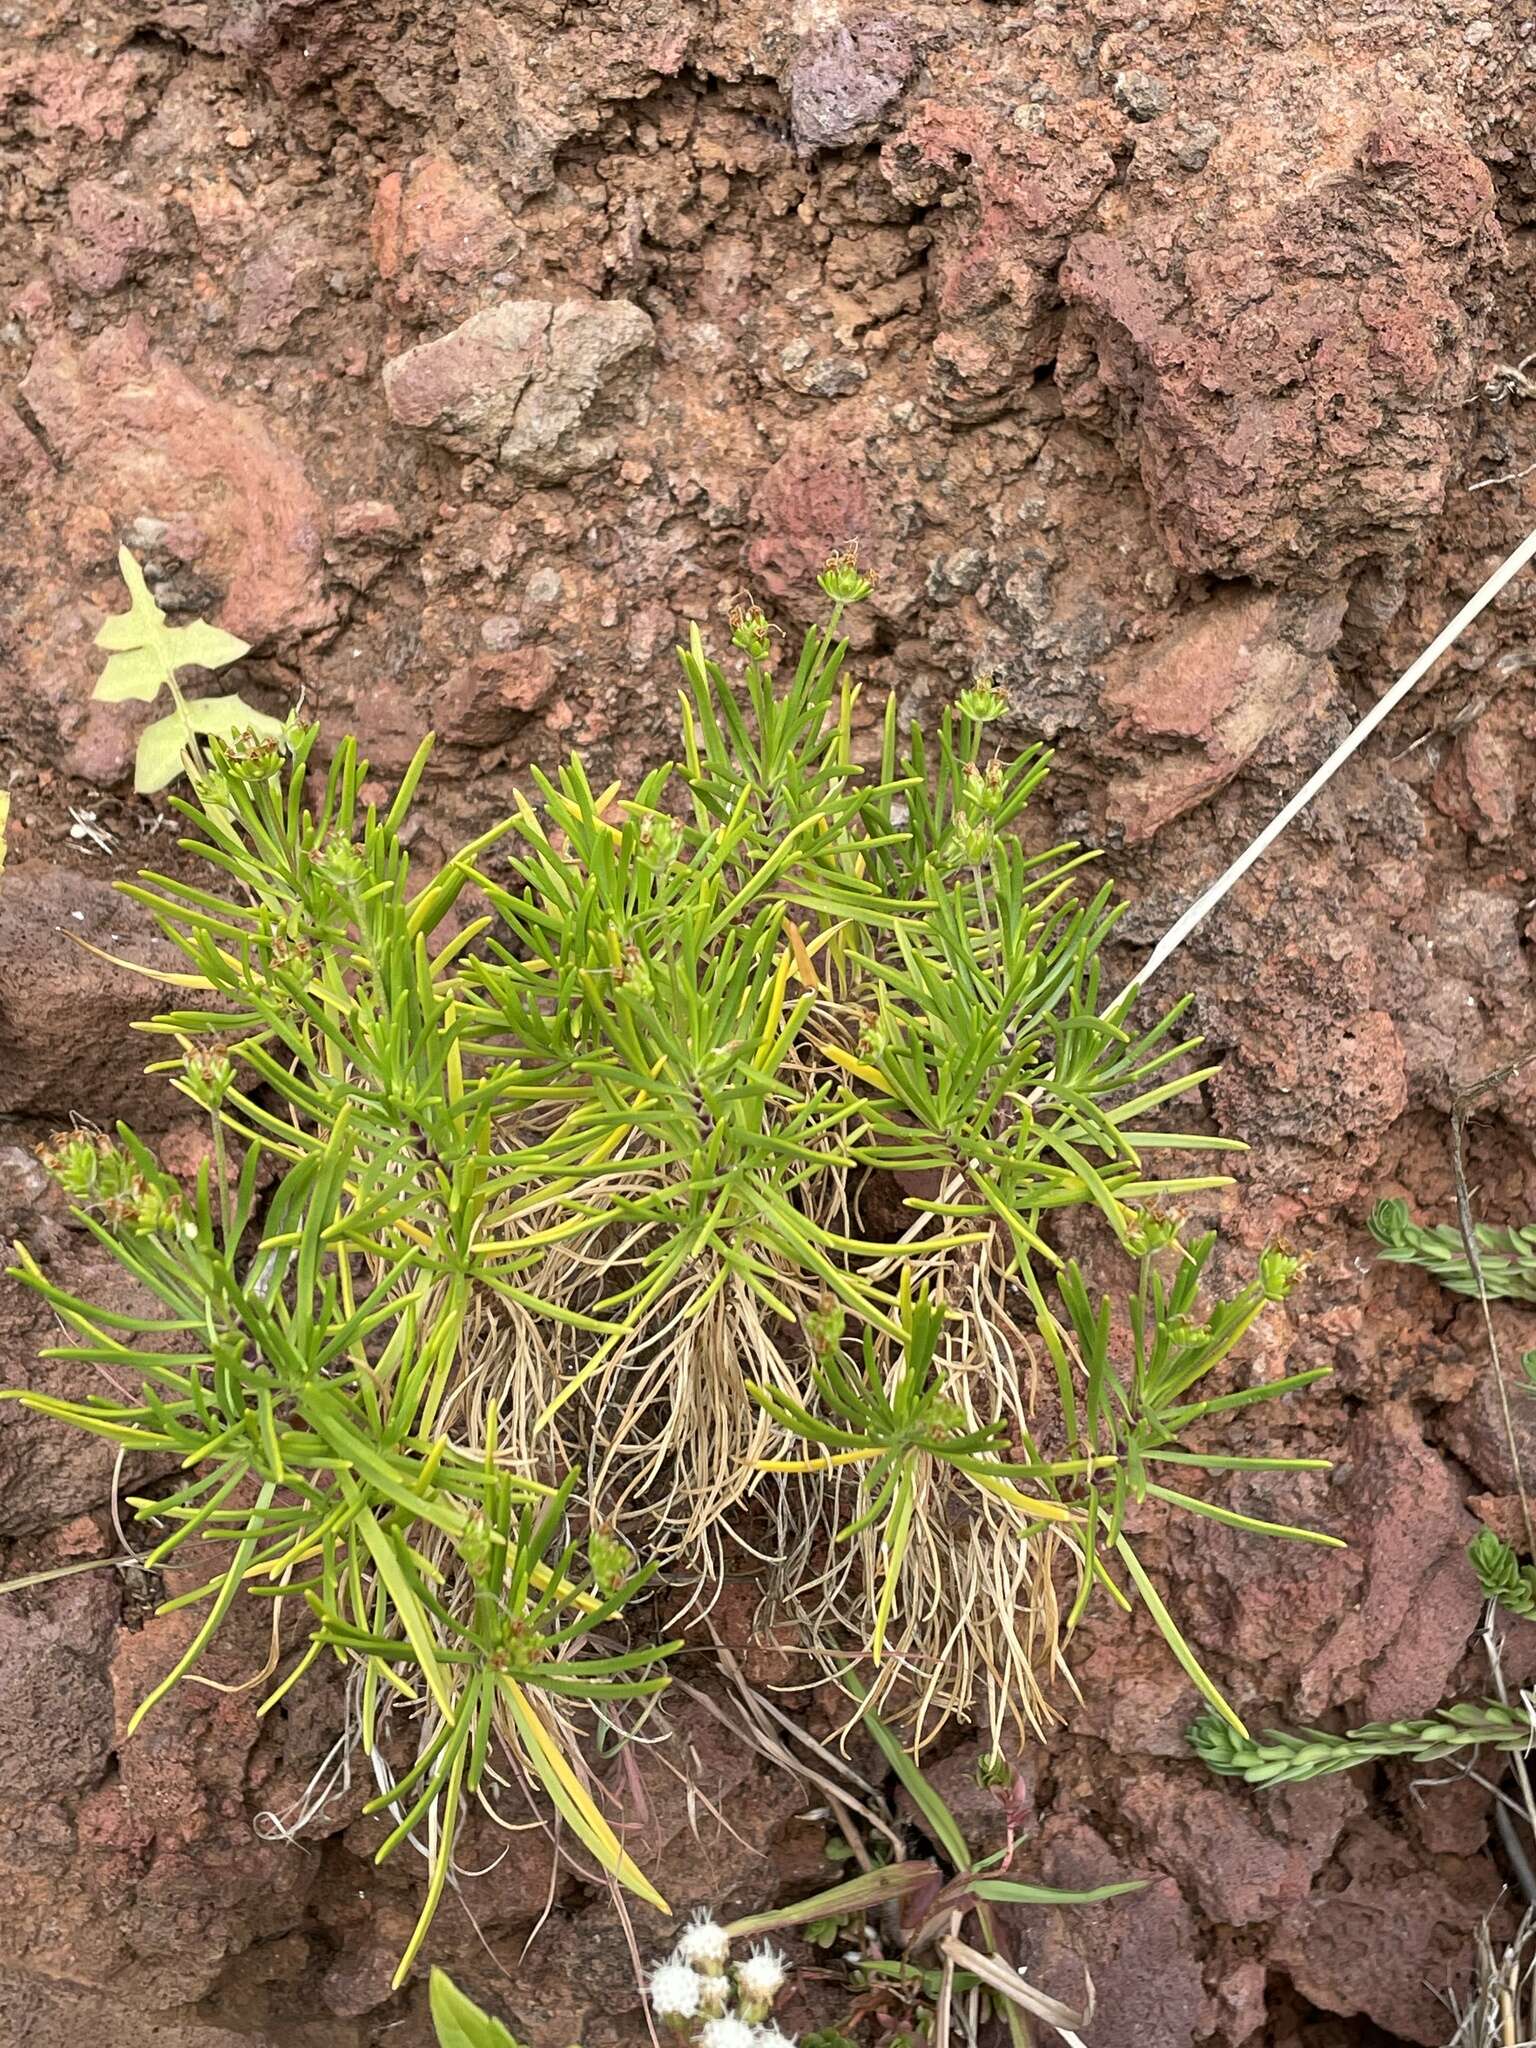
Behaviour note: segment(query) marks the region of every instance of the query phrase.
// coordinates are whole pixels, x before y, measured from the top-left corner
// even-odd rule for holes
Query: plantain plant
[[[1040,1726],[1064,1638],[1092,1594],[1143,1602],[1207,1701],[1240,1726],[1156,1591],[1126,1530],[1127,1508],[1149,1502],[1260,1532],[1332,1540],[1242,1517],[1171,1482],[1231,1469],[1303,1470],[1314,1461],[1228,1457],[1208,1443],[1225,1416],[1317,1377],[1248,1384],[1231,1354],[1257,1315],[1291,1288],[1297,1263],[1276,1250],[1230,1298],[1201,1298],[1213,1240],[1184,1242],[1171,1203],[1224,1183],[1219,1173],[1153,1170],[1168,1156],[1231,1149],[1162,1112],[1201,1083],[1180,1005],[1134,1024],[1135,991],[1107,997],[1100,962],[1120,912],[1070,844],[1026,852],[1018,827],[1049,757],[991,743],[1004,699],[980,682],[925,736],[903,730],[894,698],[866,728],[839,623],[869,584],[846,555],[821,577],[830,612],[787,666],[761,610],[733,613],[734,687],[694,629],[683,655],[682,756],[623,794],[572,759],[423,883],[412,876],[401,830],[431,757],[425,741],[387,808],[363,803],[364,765],[344,738],[321,775],[316,730],[236,725],[187,749],[186,854],[204,878],[150,872],[125,889],[184,955],[150,1031],[165,1056],[154,1067],[209,1116],[213,1158],[185,1195],[132,1134],[69,1133],[48,1155],[86,1227],[140,1285],[141,1308],[111,1311],[61,1290],[24,1250],[16,1271],[55,1306],[70,1338],[56,1354],[103,1370],[101,1391],[29,1405],[175,1467],[133,1505],[155,1534],[149,1563],[187,1568],[202,1624],[136,1720],[203,1656],[237,1599],[278,1602],[290,1659],[263,1712],[323,1658],[349,1670],[349,1735],[382,1775],[383,1855],[409,1839],[429,1855],[428,1895],[402,1977],[452,1876],[455,1824],[471,1801],[504,1816],[532,1797],[596,1865],[656,1905],[584,1760],[583,1728],[621,1734],[665,1680],[656,1614],[705,1608],[743,1546],[827,1673],[864,1659],[870,1699],[918,1738],[958,1712]],[[1051,1239],[1063,1210],[1084,1211],[1125,1274],[1121,1307],[1099,1300]],[[108,644],[130,653],[140,627],[110,621]]]

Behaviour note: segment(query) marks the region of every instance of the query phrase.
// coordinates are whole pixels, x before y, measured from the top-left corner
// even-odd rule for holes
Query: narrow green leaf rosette
[[[983,678],[927,730],[905,729],[894,697],[866,717],[836,622],[871,579],[847,551],[825,571],[832,618],[788,649],[750,601],[733,614],[734,679],[693,629],[683,650],[680,757],[627,789],[596,784],[581,757],[531,775],[513,810],[422,878],[411,870],[410,807],[432,764],[428,739],[382,806],[354,745],[265,719],[231,695],[184,699],[177,667],[219,668],[245,650],[212,626],[171,626],[126,552],[130,609],[102,626],[106,699],[173,702],[142,738],[138,786],[155,793],[191,766],[182,859],[125,887],[181,956],[150,1032],[160,1074],[208,1119],[210,1158],[185,1188],[130,1134],[65,1134],[49,1155],[85,1229],[132,1281],[129,1309],[72,1296],[23,1250],[16,1270],[58,1313],[80,1397],[23,1394],[32,1407],[160,1462],[171,1478],[133,1505],[201,1617],[165,1687],[223,1655],[223,1621],[241,1600],[281,1600],[287,1656],[262,1707],[268,1713],[321,1661],[345,1671],[348,1737],[380,1772],[378,1853],[420,1852],[428,1880],[403,1979],[453,1878],[456,1828],[483,1806],[514,1827],[539,1813],[574,1863],[665,1909],[624,1828],[629,1771],[604,1762],[660,1720],[679,1586],[704,1610],[744,1554],[807,1651],[906,1757],[951,1716],[986,1717],[997,1748],[1053,1719],[1046,1684],[1088,1599],[1143,1603],[1203,1697],[1237,1721],[1183,1636],[1131,1510],[1198,1516],[1248,1539],[1333,1540],[1266,1506],[1320,1459],[1225,1453],[1221,1426],[1256,1402],[1281,1403],[1320,1375],[1255,1376],[1241,1348],[1260,1315],[1281,1312],[1299,1263],[1281,1250],[1217,1284],[1214,1238],[1187,1233],[1178,1203],[1223,1185],[1227,1151],[1187,1101],[1207,1076],[1179,1005],[1137,1018],[1103,979],[1120,912],[1084,850],[1027,830],[1050,755],[1033,743],[1004,749],[1008,694]],[[946,1854],[966,1851],[913,1791]]]

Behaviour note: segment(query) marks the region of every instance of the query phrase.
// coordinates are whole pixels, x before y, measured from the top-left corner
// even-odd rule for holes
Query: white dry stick
[[[1536,554],[1536,533],[1533,529],[1310,778],[1225,872],[1186,910],[1156,945],[1149,959],[1120,994],[1142,989],[1284,830],[1445,653]]]

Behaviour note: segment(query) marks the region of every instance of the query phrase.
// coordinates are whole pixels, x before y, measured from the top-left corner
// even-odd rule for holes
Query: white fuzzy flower
[[[701,2030],[699,2037],[700,2048],[758,2048],[758,2031],[752,2025],[732,2014],[707,2021]]]
[[[755,1949],[748,1957],[736,1965],[736,1980],[740,1996],[754,2005],[770,2007],[785,1983],[786,1971],[785,1958],[765,1943]]]
[[[687,1963],[674,1958],[658,1965],[652,1970],[649,1987],[650,1999],[653,2009],[660,2018],[690,2020],[696,2017],[700,2008],[702,1987],[699,1977]]]
[[[700,1911],[682,1931],[675,1952],[677,1960],[710,1973],[723,1969],[729,1957],[730,1941],[726,1931],[705,1913]]]
[[[796,2042],[776,2025],[764,2025],[756,2029],[756,2048],[796,2048]]]

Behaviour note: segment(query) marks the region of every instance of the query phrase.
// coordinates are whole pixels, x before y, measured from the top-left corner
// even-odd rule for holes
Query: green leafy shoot
[[[1006,1455],[1000,1422],[976,1429],[949,1394],[934,1362],[945,1315],[929,1291],[912,1298],[905,1272],[898,1307],[902,1330],[901,1364],[888,1391],[873,1328],[864,1329],[857,1369],[832,1336],[816,1355],[810,1370],[826,1421],[798,1402],[750,1381],[747,1390],[784,1430],[825,1449],[819,1458],[764,1460],[764,1469],[779,1471],[826,1470],[841,1464],[861,1464],[858,1513],[835,1536],[842,1542],[877,1528],[884,1580],[875,1604],[869,1650],[877,1665],[881,1660],[892,1606],[901,1582],[917,1517],[925,1466],[936,1459],[975,1479],[979,1489],[1003,1484],[993,1474],[1000,1453]],[[1030,1500],[1009,1486],[1005,1495],[1018,1503],[1022,1514],[1046,1522],[1072,1522],[1072,1512],[1049,1500]]]
[[[141,1310],[102,1310],[56,1286],[24,1250],[17,1273],[51,1303],[70,1338],[51,1355],[96,1365],[137,1387],[65,1400],[26,1394],[28,1404],[125,1447],[174,1459],[172,1482],[132,1504],[157,1534],[150,1565],[205,1560],[206,1580],[172,1604],[208,1603],[202,1624],[180,1661],[138,1706],[134,1726],[209,1651],[236,1597],[299,1599],[313,1614],[310,1643],[267,1700],[273,1706],[321,1655],[338,1655],[361,1672],[359,1739],[375,1755],[392,1720],[417,1723],[417,1759],[376,1802],[395,1819],[384,1854],[433,1814],[434,1852],[423,1919],[400,1968],[407,1969],[449,1878],[456,1815],[510,1773],[542,1796],[579,1848],[654,1904],[660,1898],[624,1852],[580,1762],[573,1713],[614,1715],[657,1691],[659,1647],[621,1648],[599,1639],[650,1575],[622,1545],[595,1537],[590,1557],[579,1550],[573,1472],[557,1487],[534,1478],[520,1451],[498,1452],[495,1415],[471,1446],[438,1426],[459,1343],[475,1313],[467,1255],[487,1163],[425,941],[411,937],[406,865],[392,824],[358,810],[356,758],[343,749],[318,818],[299,806],[300,781],[281,783],[278,755],[240,756],[214,742],[219,807],[193,812],[215,864],[250,886],[231,903],[155,876],[136,892],[166,914],[213,1006],[160,1019],[177,1052],[163,1069],[212,1119],[216,1155],[189,1198],[131,1134],[68,1133],[46,1155],[82,1222],[139,1287]],[[268,1084],[290,1103],[284,1117],[259,1097]],[[313,734],[300,736],[292,775],[301,777]]]
[[[468,1998],[441,1969],[433,1968],[429,1982],[429,2002],[438,2048],[521,2048],[507,2028]]]
[[[1110,1585],[1105,1550],[1116,1556],[1182,1667],[1219,1715],[1241,1726],[1154,1589],[1123,1527],[1126,1505],[1149,1500],[1259,1535],[1341,1548],[1340,1539],[1298,1526],[1247,1515],[1167,1483],[1192,1471],[1295,1472],[1326,1469],[1326,1460],[1233,1457],[1188,1447],[1189,1435],[1211,1418],[1284,1396],[1327,1376],[1322,1368],[1211,1395],[1198,1392],[1268,1305],[1283,1300],[1295,1284],[1301,1263],[1278,1247],[1263,1254],[1258,1276],[1235,1295],[1199,1313],[1200,1283],[1216,1245],[1214,1232],[1177,1247],[1165,1219],[1150,1214],[1141,1220],[1137,1289],[1128,1304],[1131,1371],[1117,1369],[1110,1304],[1093,1304],[1076,1264],[1069,1264],[1058,1284],[1067,1324],[1047,1310],[1037,1325],[1057,1373],[1064,1405],[1077,1419],[1080,1442],[1102,1446],[1084,1479],[1084,1565],[1074,1617],[1081,1612],[1096,1579]],[[1161,1268],[1167,1255],[1176,1258],[1171,1281]]]
[[[118,565],[131,599],[129,611],[109,617],[98,632],[96,646],[108,651],[108,660],[92,694],[99,701],[114,703],[131,699],[151,703],[165,687],[174,703],[172,712],[148,726],[139,740],[134,785],[139,794],[157,794],[185,770],[199,774],[205,760],[198,740],[216,737],[229,742],[242,732],[273,743],[282,737],[283,723],[248,706],[237,694],[189,700],[181,692],[177,670],[191,666],[212,671],[228,666],[250,652],[246,642],[201,620],[171,627],[150,592],[139,564],[127,548],[119,548]]]
[[[1268,1729],[1261,1739],[1242,1736],[1216,1715],[1207,1715],[1193,1725],[1189,1739],[1197,1755],[1212,1770],[1260,1786],[1300,1782],[1378,1761],[1403,1758],[1416,1763],[1437,1764],[1484,1746],[1501,1755],[1529,1751],[1533,1737],[1533,1723],[1527,1707],[1490,1700],[1477,1703],[1459,1703],[1425,1719],[1363,1725],[1340,1735],[1316,1729],[1292,1733]]]
[[[1375,1206],[1368,1225],[1384,1260],[1420,1266],[1450,1291],[1475,1297],[1480,1292],[1457,1225],[1425,1227],[1412,1222],[1406,1202],[1386,1199]],[[1474,1230],[1487,1298],[1536,1302],[1536,1225],[1505,1228],[1479,1224]]]
[[[873,1610],[868,1652],[879,1666],[894,1613],[923,1610],[944,1567],[938,1551],[1010,1544],[1016,1552],[1049,1533],[1074,1549],[1081,1572],[1075,1620],[1096,1583],[1123,1602],[1109,1562],[1117,1560],[1193,1682],[1217,1712],[1236,1720],[1150,1581],[1123,1527],[1127,1504],[1153,1501],[1253,1533],[1340,1548],[1338,1538],[1244,1514],[1167,1482],[1200,1473],[1326,1470],[1326,1460],[1234,1457],[1187,1448],[1185,1439],[1208,1418],[1291,1392],[1322,1376],[1316,1370],[1212,1396],[1199,1393],[1267,1306],[1291,1291],[1300,1263],[1278,1249],[1265,1254],[1256,1280],[1198,1315],[1200,1283],[1217,1241],[1211,1234],[1178,1248],[1167,1220],[1144,1214],[1138,1225],[1138,1286],[1128,1305],[1131,1371],[1120,1372],[1110,1302],[1092,1302],[1078,1266],[1070,1261],[1054,1280],[1065,1321],[1042,1300],[1035,1326],[1057,1374],[1062,1413],[1070,1420],[1074,1455],[1047,1456],[1025,1416],[979,1418],[965,1390],[969,1376],[940,1360],[945,1312],[931,1292],[899,1299],[904,1342],[892,1366],[878,1331],[865,1328],[856,1352],[846,1348],[841,1311],[826,1305],[808,1328],[814,1406],[749,1381],[749,1393],[783,1429],[814,1449],[814,1455],[764,1460],[765,1469],[783,1473],[819,1472],[854,1486],[852,1511],[834,1541],[864,1544],[863,1568]],[[986,1644],[994,1660],[1011,1655],[1005,1637]],[[901,1655],[911,1654],[912,1633],[902,1631]],[[988,1625],[982,1612],[970,1624],[979,1636]],[[979,1556],[974,1574],[984,1582],[988,1562]],[[1158,1262],[1175,1257],[1171,1280]]]
[[[1536,1565],[1520,1562],[1515,1550],[1492,1530],[1484,1528],[1468,1547],[1468,1556],[1485,1597],[1516,1618],[1536,1620]]]

